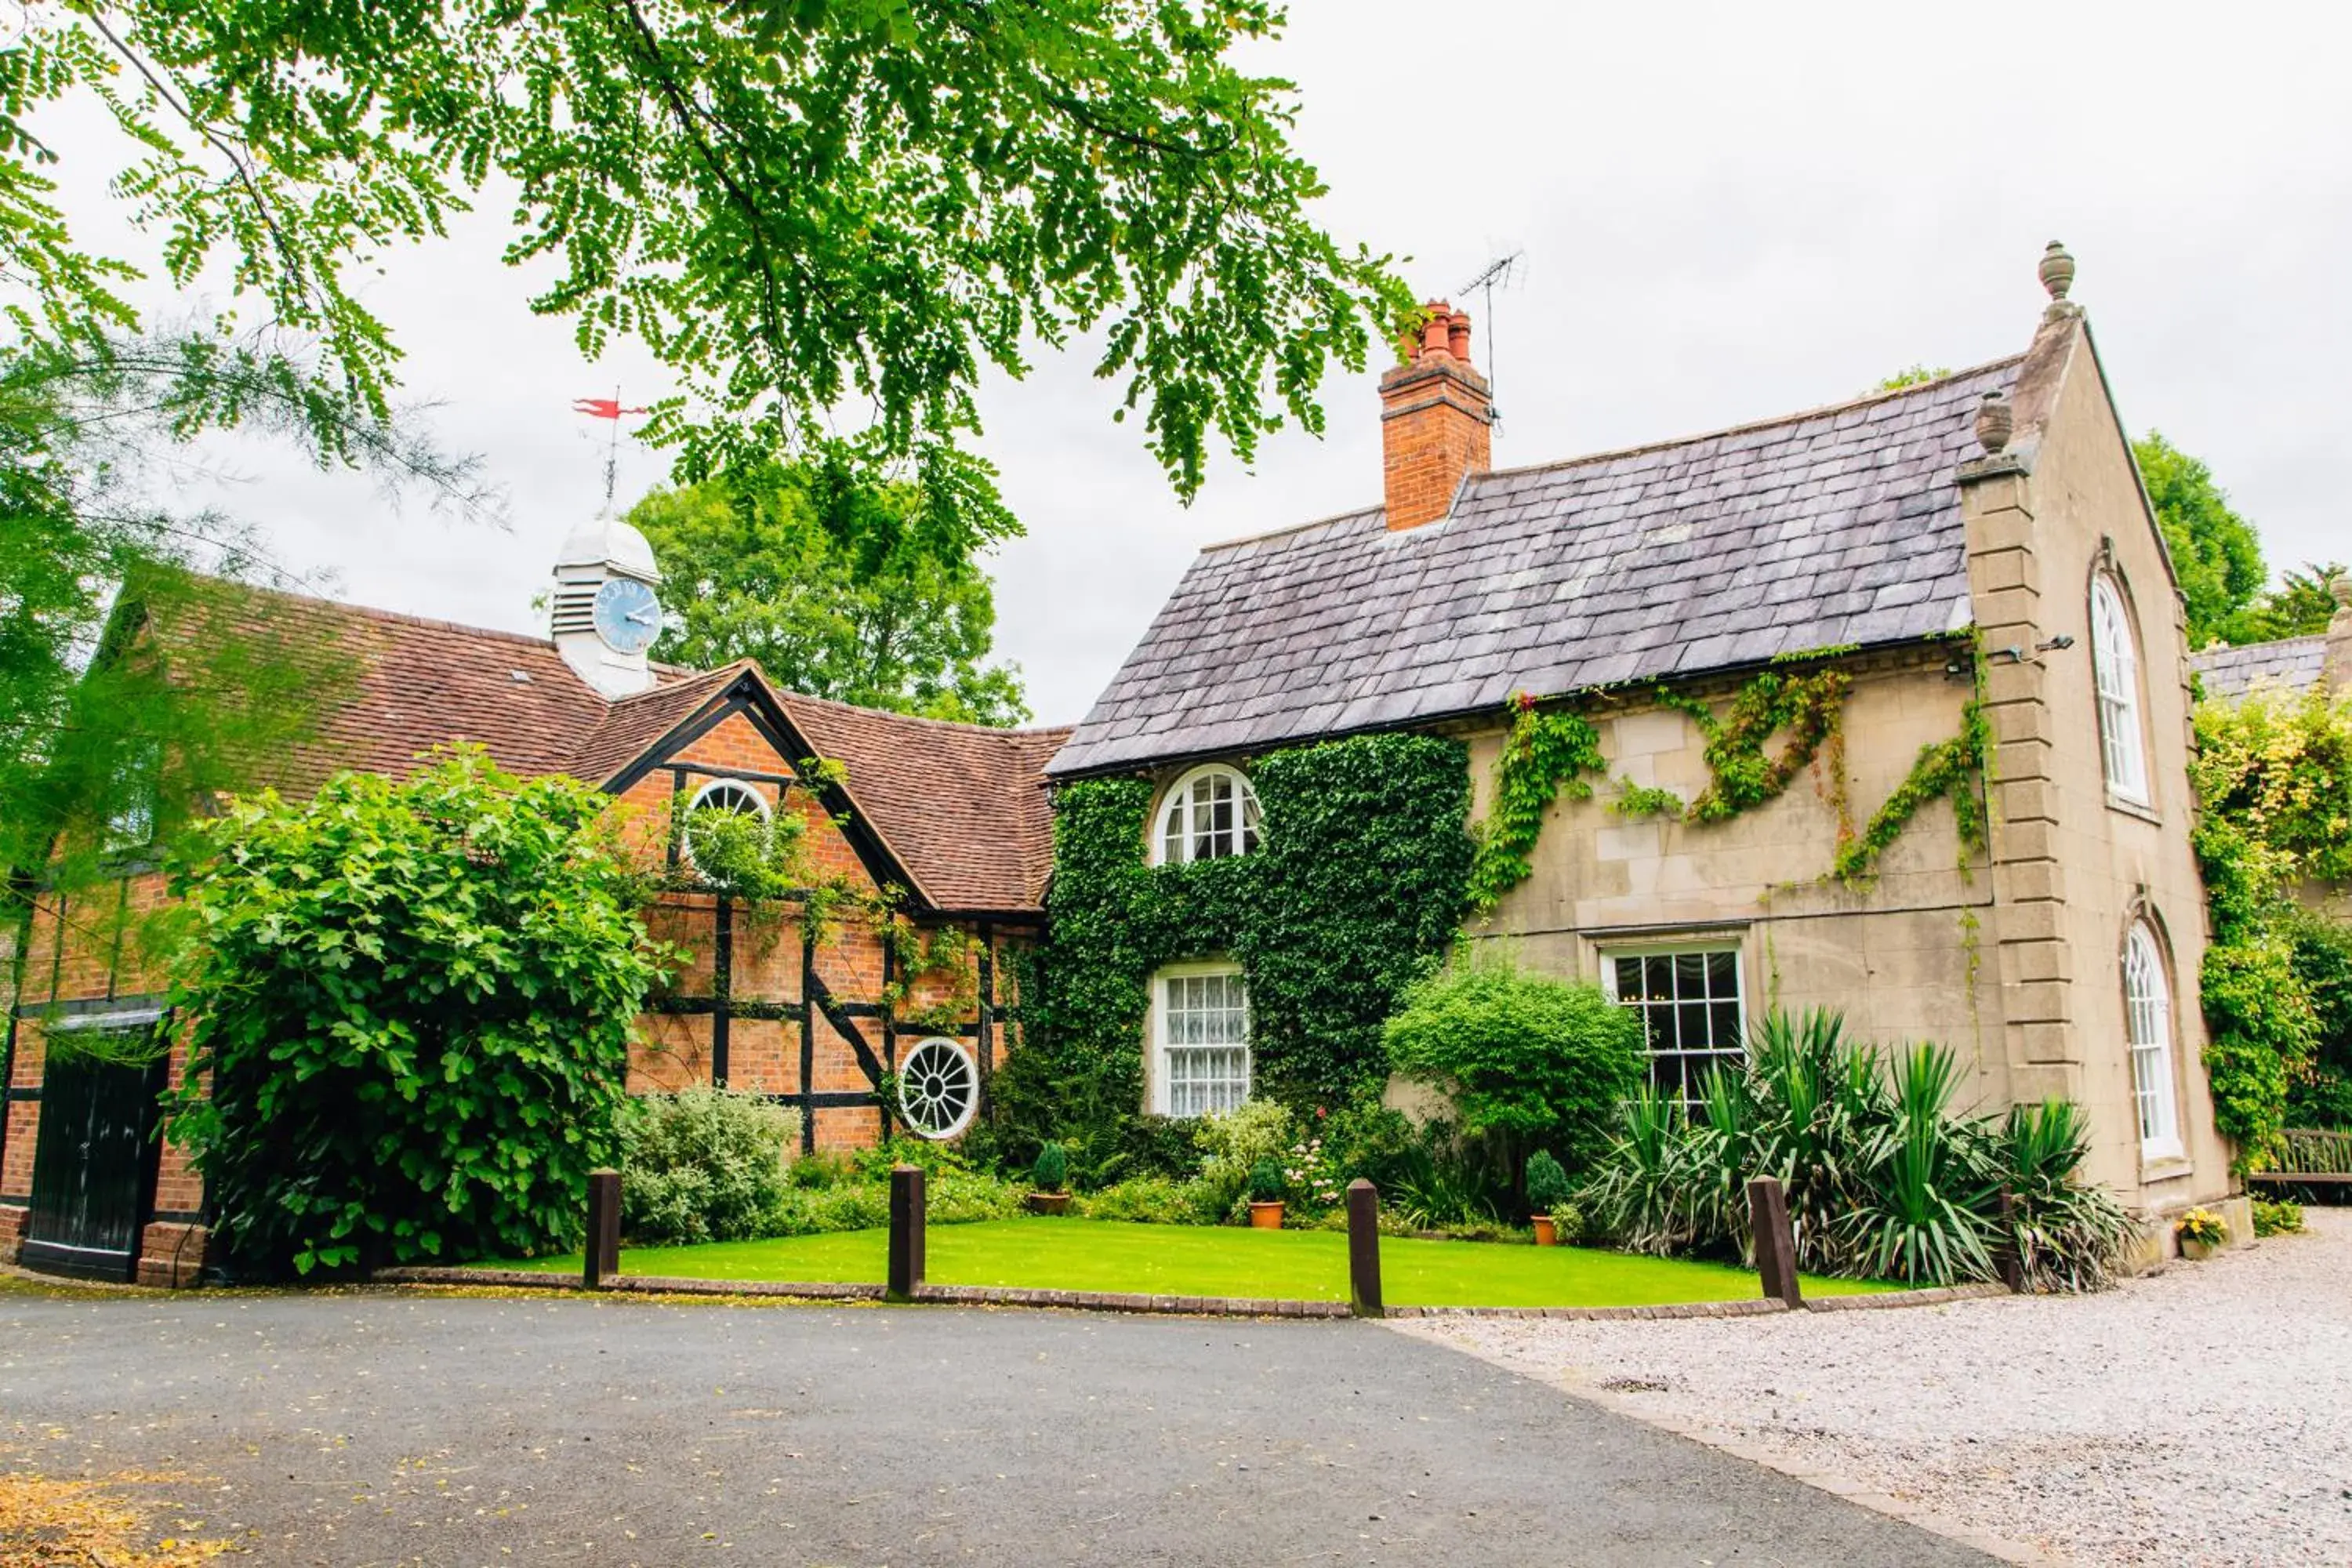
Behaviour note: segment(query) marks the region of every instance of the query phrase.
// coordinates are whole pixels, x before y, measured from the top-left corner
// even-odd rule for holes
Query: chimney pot
[[[1492,403],[1489,385],[1470,363],[1470,320],[1444,300],[1428,302],[1416,353],[1381,378],[1385,519],[1390,530],[1409,529],[1446,517],[1465,477],[1491,468]]]
[[[1465,365],[1470,363],[1471,320],[1466,311],[1455,310],[1449,321],[1447,342],[1448,351],[1454,359]]]

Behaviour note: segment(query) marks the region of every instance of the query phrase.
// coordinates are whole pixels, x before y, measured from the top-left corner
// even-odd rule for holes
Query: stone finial
[[[2077,268],[2074,259],[2063,247],[2061,242],[2053,240],[2048,244],[2038,267],[2039,277],[2053,301],[2063,301],[2067,297]]]
[[[2352,572],[2338,573],[2330,582],[2330,593],[2337,607],[2336,614],[2341,615],[2352,611]]]
[[[2045,311],[2045,318],[2052,320],[2080,313],[2080,307],[2067,299],[2077,269],[2074,259],[2060,242],[2053,240],[2048,244],[2037,268],[2039,278],[2052,300]]]
[[[2014,421],[2013,408],[2003,392],[1997,389],[1985,393],[1974,420],[1974,432],[1988,456],[1999,456],[2006,447],[2013,432]]]

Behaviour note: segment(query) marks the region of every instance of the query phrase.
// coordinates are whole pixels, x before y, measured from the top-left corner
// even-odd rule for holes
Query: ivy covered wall
[[[1471,853],[1468,753],[1458,742],[1414,733],[1355,737],[1267,754],[1246,768],[1263,812],[1263,848],[1244,858],[1154,868],[1147,863],[1147,825],[1156,789],[1144,778],[1087,779],[1056,793],[1055,858],[1048,928],[1022,990],[1031,1003],[1028,1037],[992,1081],[992,1134],[1013,1157],[1049,1136],[1076,1142],[1092,1168],[1140,1136],[1144,1041],[1151,974],[1168,963],[1222,955],[1240,963],[1249,985],[1255,1090],[1305,1106],[1377,1091],[1386,1076],[1380,1030],[1401,987],[1449,948],[1464,911]]]

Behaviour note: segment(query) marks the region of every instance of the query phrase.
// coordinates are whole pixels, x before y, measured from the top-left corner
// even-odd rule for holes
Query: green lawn
[[[928,1278],[933,1283],[1217,1297],[1341,1300],[1347,1296],[1347,1238],[1340,1233],[1139,1225],[1062,1218],[1024,1218],[930,1227],[927,1238]],[[1393,1305],[1500,1306],[1627,1306],[1751,1299],[1760,1292],[1752,1271],[1586,1248],[1383,1238],[1382,1265],[1384,1297]],[[770,1281],[880,1282],[885,1277],[887,1232],[877,1229],[762,1241],[624,1249],[621,1270],[632,1275]],[[1852,1294],[1889,1288],[1873,1282],[1808,1278],[1802,1288],[1812,1294]],[[583,1259],[576,1254],[531,1261],[520,1267],[578,1272]]]

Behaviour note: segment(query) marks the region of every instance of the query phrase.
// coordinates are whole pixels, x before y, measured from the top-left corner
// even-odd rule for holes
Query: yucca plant
[[[2088,1151],[2087,1118],[2073,1101],[2053,1099],[2037,1107],[2012,1106],[1998,1137],[1998,1156],[2002,1178],[2011,1195],[2010,1244],[2014,1247],[2028,1289],[2076,1291],[2102,1289],[2112,1284],[2120,1261],[2141,1238],[2141,1228],[2107,1189],[2083,1184],[2076,1176]]]
[[[1685,1207],[1694,1241],[1701,1245],[1722,1239],[1736,1247],[1744,1264],[1753,1264],[1753,1241],[1748,1217],[1746,1184],[1750,1173],[1758,1170],[1759,1103],[1747,1071],[1718,1066],[1708,1068],[1701,1079],[1698,1114],[1687,1126],[1682,1177],[1686,1186]]]
[[[1688,1127],[1681,1101],[1643,1084],[1620,1107],[1621,1131],[1593,1180],[1578,1195],[1578,1205],[1589,1226],[1630,1250],[1664,1256],[1688,1248],[1694,1240],[1686,1191],[1689,1171]]]
[[[1875,1278],[1900,1279],[1916,1285],[1942,1285],[1992,1277],[1991,1230],[1986,1216],[1993,1197],[1982,1127],[1950,1112],[1961,1076],[1955,1054],[1941,1045],[1916,1044],[1894,1057],[1885,1126],[1864,1146],[1865,1179],[1860,1203],[1837,1228],[1838,1245],[1849,1268]]]

